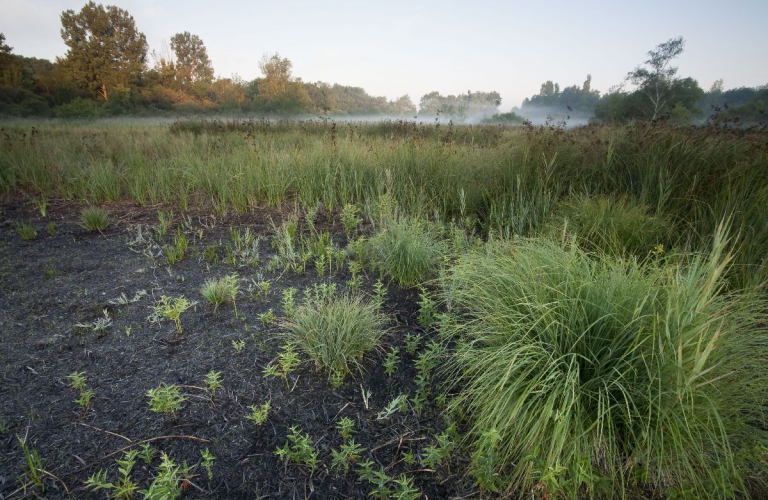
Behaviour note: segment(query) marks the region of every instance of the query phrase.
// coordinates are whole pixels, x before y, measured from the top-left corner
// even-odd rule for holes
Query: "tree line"
[[[678,77],[678,69],[670,63],[683,52],[685,41],[681,36],[666,41],[647,53],[648,59],[627,74],[624,80],[601,96],[600,92],[591,88],[591,75],[588,75],[582,86],[574,85],[561,90],[559,84],[548,81],[543,83],[538,94],[524,100],[518,112],[524,116],[542,110],[554,116],[556,120],[575,116],[590,117],[592,121],[605,122],[649,121],[666,120],[676,123],[693,123],[715,118],[750,123],[766,123],[768,106],[768,85],[754,88],[744,87],[723,91],[723,80],[716,81],[706,93],[692,77]]]
[[[543,83],[539,92],[508,113],[498,114],[502,98],[497,91],[477,92],[444,96],[436,91],[421,96],[418,109],[407,94],[393,100],[369,95],[363,88],[321,82],[306,82],[292,74],[292,62],[278,54],[265,54],[259,63],[262,76],[249,82],[237,76],[216,78],[205,44],[199,36],[188,32],[174,34],[160,50],[149,50],[145,35],[138,30],[134,18],[124,9],[89,2],[78,12],[67,10],[61,14],[61,36],[67,48],[66,54],[54,61],[16,55],[0,32],[0,116],[38,116],[87,117],[107,115],[172,113],[245,113],[265,115],[311,114],[325,116],[416,116],[505,124],[523,123],[523,116],[545,113],[563,121],[573,116],[604,122],[622,122],[636,120],[669,120],[683,123],[715,116],[765,123],[768,100],[768,86],[725,90],[721,79],[705,93],[694,78],[680,77],[671,62],[682,53],[685,42],[681,37],[669,40],[648,52],[648,59],[629,73],[623,81],[603,95],[592,87],[591,75],[581,84],[562,88],[551,80]]]
[[[367,94],[362,88],[322,82],[305,82],[292,74],[292,63],[278,54],[264,56],[258,65],[263,75],[249,82],[235,75],[229,78],[216,78],[205,44],[199,36],[188,32],[178,33],[170,37],[170,45],[150,52],[145,35],[138,30],[134,19],[126,10],[113,6],[104,6],[90,1],[78,12],[67,10],[61,14],[61,35],[67,48],[66,54],[53,61],[16,55],[0,32],[0,115],[80,117],[160,112],[191,113],[222,112],[247,112],[267,114],[311,113],[329,115],[381,115],[410,116],[416,113],[416,107],[407,94],[393,101]]]

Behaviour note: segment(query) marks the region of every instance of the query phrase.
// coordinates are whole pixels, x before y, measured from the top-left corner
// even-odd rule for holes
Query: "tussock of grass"
[[[580,246],[589,251],[598,251],[618,256],[634,256],[645,259],[660,245],[669,247],[673,230],[672,223],[664,217],[651,214],[648,208],[626,197],[616,198],[605,196],[593,197],[578,197],[565,201],[558,207],[557,214],[549,224],[548,232],[554,236],[564,232],[574,237]]]
[[[481,482],[497,483],[508,494],[538,491],[561,498],[647,496],[712,499],[733,497],[746,491],[745,484],[763,476],[746,462],[764,469],[766,434],[757,421],[763,413],[767,383],[764,370],[765,318],[766,303],[762,296],[723,294],[722,286],[730,257],[722,254],[724,243],[721,236],[709,256],[692,258],[687,264],[666,268],[637,265],[608,256],[594,260],[574,245],[568,250],[546,241],[523,241],[519,245],[497,244],[463,258],[447,273],[445,298],[457,322],[452,333],[459,344],[450,366],[462,389],[455,403],[469,419],[475,477]]]
[[[425,223],[415,219],[400,218],[390,222],[377,234],[369,240],[370,255],[373,266],[380,271],[382,275],[387,276],[403,287],[411,287],[417,285],[435,274],[441,262],[443,254],[443,248],[439,241],[434,237]]]
[[[338,384],[355,369],[361,371],[360,363],[364,355],[374,349],[385,332],[386,319],[377,312],[376,305],[364,301],[360,296],[348,295],[326,295],[310,297],[301,305],[296,308],[292,317],[282,322],[286,338],[296,345],[298,349],[314,360],[317,366],[328,372],[331,383]]]
[[[87,207],[82,210],[81,214],[80,225],[87,230],[91,232],[102,231],[109,225],[109,215],[107,211],[98,207]]]
[[[239,292],[240,287],[237,275],[233,274],[219,279],[210,279],[205,282],[201,288],[200,292],[206,300],[214,306],[214,313],[220,305],[229,300],[233,302],[236,312],[236,298]]]

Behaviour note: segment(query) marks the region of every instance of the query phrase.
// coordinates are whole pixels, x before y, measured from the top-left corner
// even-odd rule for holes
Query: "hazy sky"
[[[727,88],[768,84],[768,0],[694,1],[516,1],[333,1],[261,1],[119,0],[112,3],[131,12],[152,49],[157,49],[176,32],[189,31],[203,38],[218,77],[236,73],[249,80],[259,76],[258,62],[263,54],[277,52],[293,61],[294,76],[363,87],[372,95],[384,95],[391,99],[408,93],[416,104],[422,95],[435,89],[446,95],[479,90],[498,90],[503,97],[503,110],[520,103],[524,97],[537,93],[542,82],[551,79],[563,87],[583,82],[587,73],[593,74],[593,87],[603,91],[620,82],[626,73],[645,60],[645,52],[672,37],[683,36],[688,43],[677,63],[681,75],[695,77],[706,91],[717,78],[723,78]],[[67,9],[80,10],[86,1],[60,0],[0,0],[0,29],[17,54],[53,59],[66,53],[60,34],[60,13]]]

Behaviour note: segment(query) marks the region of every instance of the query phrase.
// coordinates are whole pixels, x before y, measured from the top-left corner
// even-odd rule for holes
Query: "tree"
[[[182,88],[189,88],[195,84],[202,82],[209,83],[213,82],[214,71],[205,46],[203,42],[197,35],[192,35],[187,31],[176,34],[171,38],[170,43],[171,47],[175,54],[175,68],[178,82]]]
[[[117,86],[125,88],[136,85],[141,77],[146,59],[147,45],[145,36],[137,30],[133,17],[126,11],[115,6],[103,6],[90,1],[77,14],[72,10],[64,11],[61,16],[62,27],[61,35],[68,49],[63,63],[73,80],[83,90],[100,94],[104,99],[108,99],[108,91]]]
[[[265,53],[259,65],[264,77],[263,81],[259,84],[259,94],[269,98],[275,98],[285,93],[288,89],[288,85],[291,80],[292,63],[286,58],[281,58],[277,53],[270,57]]]
[[[652,107],[651,121],[657,119],[667,104],[670,90],[675,81],[675,76],[678,68],[670,66],[671,60],[680,55],[683,51],[685,42],[682,36],[668,40],[646,54],[650,57],[645,61],[644,66],[639,66],[627,74],[627,78],[632,84],[637,85],[640,91],[648,97]]]

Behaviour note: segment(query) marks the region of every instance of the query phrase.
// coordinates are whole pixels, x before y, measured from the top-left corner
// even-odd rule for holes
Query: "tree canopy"
[[[99,93],[107,100],[109,90],[115,87],[127,88],[139,81],[143,72],[148,48],[144,34],[138,31],[133,17],[126,11],[115,6],[105,6],[90,1],[77,13],[70,9],[61,14],[62,27],[61,35],[68,50],[62,63],[77,86],[86,91]]]

